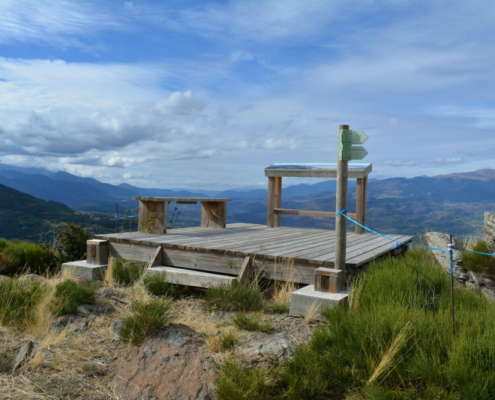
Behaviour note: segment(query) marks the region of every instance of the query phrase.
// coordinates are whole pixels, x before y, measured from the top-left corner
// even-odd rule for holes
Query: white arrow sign
[[[351,160],[362,160],[368,153],[363,146],[354,146],[352,147],[351,148]]]
[[[352,144],[363,144],[368,138],[368,136],[362,131],[352,131],[351,129],[350,133],[351,131]]]

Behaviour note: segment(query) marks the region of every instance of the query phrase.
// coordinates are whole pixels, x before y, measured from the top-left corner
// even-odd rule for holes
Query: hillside
[[[115,230],[115,220],[107,217],[97,217],[89,215],[85,215],[77,213],[65,204],[49,200],[43,200],[21,192],[0,184],[0,237],[8,239],[18,238],[37,242],[44,240],[49,240],[54,231],[60,223],[67,222],[73,222],[86,227],[93,232],[98,232],[111,230]]]

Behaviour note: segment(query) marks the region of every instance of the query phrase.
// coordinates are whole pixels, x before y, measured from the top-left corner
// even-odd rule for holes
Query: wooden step
[[[165,266],[155,266],[145,270],[145,274],[161,273],[166,272],[166,282],[188,286],[206,288],[219,285],[224,282],[228,284],[237,279],[236,277],[188,269]]]

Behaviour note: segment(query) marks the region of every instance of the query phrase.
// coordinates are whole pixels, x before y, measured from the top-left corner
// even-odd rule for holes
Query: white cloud
[[[92,4],[84,1],[73,2],[56,0],[47,2],[31,0],[1,0],[0,5],[0,43],[6,44],[34,42],[52,46],[75,47],[86,47],[80,39],[81,36],[90,36],[94,37],[97,32],[107,29],[123,29],[124,25],[110,14],[102,12]]]

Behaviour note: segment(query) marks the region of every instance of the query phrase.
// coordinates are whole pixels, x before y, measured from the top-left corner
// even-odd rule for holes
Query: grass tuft
[[[132,314],[123,320],[123,325],[119,333],[120,340],[124,343],[135,346],[143,342],[148,334],[154,330],[162,328],[169,324],[172,318],[171,316],[170,309],[171,305],[169,300],[165,299],[153,299],[148,302],[144,301],[138,301],[132,304]]]
[[[140,279],[143,272],[143,267],[142,263],[131,262],[121,259],[113,259],[112,262],[111,272],[112,274],[112,281],[122,286],[127,287],[131,286],[136,283]]]
[[[0,373],[7,373],[11,372],[14,365],[15,354],[12,352],[1,352],[0,355]]]
[[[238,332],[233,329],[231,329],[226,332],[222,333],[219,337],[219,345],[221,350],[224,351],[230,351],[234,349],[237,344],[239,340],[238,337]]]
[[[24,329],[25,327],[34,323],[36,319],[36,310],[38,305],[42,302],[44,297],[49,293],[49,287],[43,282],[22,281],[16,278],[0,281],[0,325],[12,327],[18,329]]]
[[[205,295],[205,306],[208,311],[216,310],[231,311],[240,311],[244,312],[251,311],[260,311],[264,309],[263,294],[256,280],[249,283],[238,283],[236,280],[229,284],[223,283],[218,286],[213,287],[208,290]]]
[[[484,273],[495,274],[495,257],[490,256],[481,254],[474,253],[462,252],[463,265],[466,269],[471,270],[478,272]],[[491,254],[491,252],[486,241],[480,240],[466,246],[467,249],[483,253]]]
[[[240,329],[255,331],[266,332],[273,328],[273,324],[267,321],[263,321],[259,315],[254,313],[247,313],[241,312],[234,316],[232,320],[235,325]]]
[[[273,380],[269,371],[262,369],[250,368],[243,365],[240,359],[232,357],[225,362],[222,366],[216,382],[217,389],[216,393],[219,400],[250,400],[254,399],[261,400],[265,400],[272,399],[272,392]]]
[[[91,302],[94,294],[97,288],[96,284],[92,283],[85,285],[78,284],[72,280],[68,279],[57,284],[55,288],[53,310],[53,312],[56,316],[74,314],[80,304]]]

